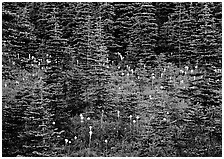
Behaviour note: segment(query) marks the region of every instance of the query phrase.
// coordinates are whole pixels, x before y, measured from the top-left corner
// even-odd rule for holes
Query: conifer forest
[[[222,6],[222,2],[75,2],[2,2],[2,157],[9,157],[85,157],[206,157],[222,157]]]

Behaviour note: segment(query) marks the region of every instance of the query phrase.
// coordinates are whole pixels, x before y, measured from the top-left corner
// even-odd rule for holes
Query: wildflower
[[[90,117],[88,117],[87,120],[90,120]]]
[[[67,144],[68,143],[68,139],[65,139],[65,143]]]
[[[134,72],[132,68],[131,71],[132,75]]]
[[[77,137],[77,136],[75,136],[74,138],[76,141]]]
[[[124,75],[123,71],[121,75],[123,76]]]
[[[59,134],[57,137],[60,138]]]
[[[191,70],[191,73],[195,72],[193,71],[195,70]]]
[[[53,125],[55,125],[55,122],[52,122]]]
[[[71,141],[70,141],[67,143],[71,144]]]
[[[90,129],[89,133],[91,137],[93,132],[91,130]]]
[[[119,51],[118,54],[121,60],[121,62],[124,58]]]
[[[138,116],[136,116],[137,121],[140,117]]]
[[[84,118],[82,114],[80,114],[81,123],[82,122],[85,122],[83,121],[84,119]]]
[[[182,84],[185,82],[182,80],[179,82]]]
[[[119,109],[117,112],[118,117],[119,119],[120,113]]]
[[[187,66],[185,66],[185,69],[188,70],[190,68]]]
[[[182,70],[180,70],[180,73],[183,74],[185,72]]]
[[[165,88],[162,86],[160,86],[161,91],[163,89]]]
[[[129,117],[131,120],[132,116],[132,115],[130,115]]]
[[[92,130],[92,126],[89,126],[90,132]]]
[[[52,62],[48,59],[46,60],[47,64],[51,63]]]
[[[106,139],[105,142],[106,143],[109,141]]]
[[[136,120],[133,120],[133,123],[136,123]]]
[[[163,118],[163,121],[166,121],[166,118]]]
[[[155,79],[155,76],[152,76],[152,79]]]
[[[169,112],[167,112],[167,115],[169,115]]]
[[[130,68],[127,64],[126,66],[129,71],[130,69]]]

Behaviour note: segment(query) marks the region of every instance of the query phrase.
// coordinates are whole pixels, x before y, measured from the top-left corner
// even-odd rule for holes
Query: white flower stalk
[[[75,136],[74,139],[77,140],[77,136]]]
[[[136,120],[133,120],[133,123],[136,123]]]
[[[182,70],[179,71],[181,72],[179,73],[184,74],[184,71]]]
[[[90,119],[90,117],[87,117],[88,122]]]
[[[82,114],[80,114],[81,123],[84,122],[84,118]]]
[[[152,76],[152,89],[153,87],[153,82],[155,78],[155,74],[153,72],[151,76]]]
[[[52,122],[53,125],[55,125],[55,122]]]
[[[91,145],[91,138],[93,133],[92,130],[92,126],[89,126],[90,131],[89,132],[89,149]]]
[[[120,115],[120,111],[118,109],[117,114],[119,120]]]
[[[131,74],[135,73],[134,72],[132,68],[131,70]]]
[[[108,140],[106,138],[105,143],[108,143]]]
[[[132,115],[129,116],[130,120],[130,128],[131,130],[132,120]]]
[[[65,143],[67,144],[68,143],[68,139],[65,139]]]
[[[68,141],[69,144],[71,144],[71,141]]]

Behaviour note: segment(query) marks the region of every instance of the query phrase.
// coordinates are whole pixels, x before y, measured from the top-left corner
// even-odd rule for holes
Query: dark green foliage
[[[221,70],[222,62],[222,24],[222,4],[218,2],[199,3],[193,2],[180,3],[142,2],[77,2],[72,3],[62,2],[42,2],[38,3],[4,2],[2,11],[2,153],[4,157],[24,156],[29,157],[97,157],[101,156],[108,157],[205,157],[222,156],[222,116],[221,112],[222,80]]]

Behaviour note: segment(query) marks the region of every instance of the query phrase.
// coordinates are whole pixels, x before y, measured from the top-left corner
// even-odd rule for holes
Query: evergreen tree
[[[138,60],[143,60],[146,65],[149,66],[153,66],[157,65],[155,62],[156,58],[155,51],[154,52],[156,41],[156,40],[158,33],[158,27],[156,23],[155,14],[155,7],[150,3],[140,3],[138,7],[137,5],[136,12],[136,13],[134,16],[137,21],[134,28],[133,29],[135,37],[133,43],[136,43],[137,49],[137,53],[136,57]]]

